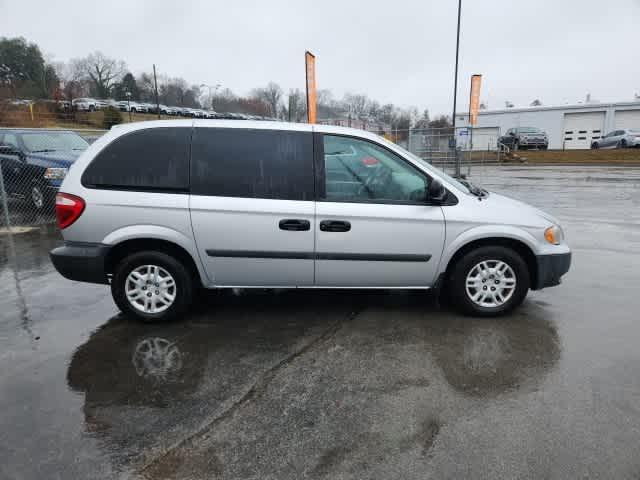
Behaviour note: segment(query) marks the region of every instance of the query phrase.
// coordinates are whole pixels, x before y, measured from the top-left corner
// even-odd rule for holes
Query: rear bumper
[[[549,255],[541,255],[536,257],[537,267],[537,280],[536,284],[532,286],[532,290],[539,290],[548,287],[559,285],[561,282],[561,277],[569,270],[571,263],[571,252],[566,253]]]
[[[50,253],[50,257],[54,266],[59,273],[66,278],[72,280],[92,283],[107,284],[109,283],[105,270],[105,259],[109,251],[110,246],[102,244],[71,242],[67,242],[65,245],[54,249]]]

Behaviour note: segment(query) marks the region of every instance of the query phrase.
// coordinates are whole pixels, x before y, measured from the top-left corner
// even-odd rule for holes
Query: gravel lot
[[[509,317],[485,320],[462,317],[424,294],[400,292],[232,292],[207,294],[184,321],[159,326],[134,323],[118,316],[106,287],[68,282],[54,271],[46,254],[59,240],[54,232],[37,230],[13,236],[18,259],[12,261],[7,234],[0,235],[0,478],[38,479],[103,478],[357,479],[496,478],[638,478],[640,474],[640,351],[638,347],[640,299],[640,168],[522,167],[474,169],[474,179],[491,190],[521,198],[561,218],[574,253],[572,269],[559,287],[531,293],[524,305]]]

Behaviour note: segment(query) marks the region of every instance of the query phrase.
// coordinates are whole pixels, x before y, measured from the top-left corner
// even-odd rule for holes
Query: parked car
[[[47,206],[52,206],[58,189],[69,167],[75,160],[89,145],[83,138],[74,132],[61,130],[0,129],[0,159],[4,184],[8,195],[29,200],[36,210],[40,210]]]
[[[548,149],[548,135],[543,131],[534,127],[519,127],[507,130],[506,135],[499,137],[499,145],[501,144],[514,150],[532,148],[538,148],[544,150]]]
[[[72,106],[74,110],[79,111],[95,111],[97,108],[97,103],[95,99],[89,98],[77,98],[72,100]]]
[[[602,137],[598,140],[592,142],[591,147],[592,149],[605,148],[632,148],[630,147],[640,148],[640,130],[627,129],[613,131]]]
[[[167,108],[167,114],[173,116],[178,116],[179,114],[180,113],[178,108],[177,107],[169,106]]]
[[[117,104],[117,108],[119,108],[119,110],[126,112],[128,112],[130,107],[130,103],[126,101],[118,101]]]
[[[507,313],[521,303],[529,290],[557,285],[570,266],[571,254],[557,219],[523,203],[452,178],[397,145],[369,132],[333,126],[251,121],[171,120],[118,125],[89,147],[65,178],[56,201],[56,215],[66,244],[50,252],[54,266],[65,278],[110,285],[115,304],[125,313],[149,321],[181,316],[190,305],[196,288],[275,287],[330,288],[407,288],[443,290],[453,298],[453,303],[466,313],[483,316]]]
[[[110,106],[110,100],[102,99],[96,99],[95,101],[96,105],[96,109],[101,110]]]
[[[166,115],[171,115],[171,108],[165,105],[161,104],[159,105],[160,113]]]
[[[146,113],[157,113],[157,106],[156,104],[148,103],[142,103],[144,104],[140,104],[144,107]]]

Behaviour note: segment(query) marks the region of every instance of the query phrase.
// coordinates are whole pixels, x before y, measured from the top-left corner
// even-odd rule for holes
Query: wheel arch
[[[500,246],[510,248],[518,253],[526,263],[530,279],[530,285],[537,285],[538,271],[536,256],[534,252],[529,245],[520,239],[510,237],[491,236],[471,240],[461,245],[450,255],[442,272],[444,276],[445,281],[449,279],[453,267],[458,261],[458,260],[471,251],[481,247],[492,246]]]
[[[204,286],[207,280],[203,273],[199,268],[195,260],[190,252],[182,246],[169,240],[157,238],[131,238],[122,241],[111,246],[105,258],[105,274],[113,274],[116,265],[125,257],[138,252],[145,251],[159,251],[170,255],[179,260],[187,267],[197,284]]]

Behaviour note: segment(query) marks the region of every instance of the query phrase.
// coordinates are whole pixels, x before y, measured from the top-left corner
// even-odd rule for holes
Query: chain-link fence
[[[0,229],[20,228],[26,226],[49,224],[55,222],[55,195],[70,165],[87,146],[89,142],[103,134],[105,130],[81,130],[73,131],[58,129],[12,128],[0,128]]]
[[[453,129],[449,127],[443,128],[408,129],[389,129],[383,130],[375,128],[368,129],[403,147],[436,167],[453,174],[456,168],[456,162],[460,161],[461,173],[468,175],[473,166],[490,165],[498,164],[504,161],[504,156],[499,146],[499,139],[500,133],[498,129],[473,129],[464,127]]]

